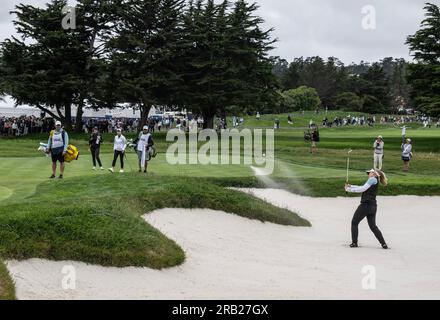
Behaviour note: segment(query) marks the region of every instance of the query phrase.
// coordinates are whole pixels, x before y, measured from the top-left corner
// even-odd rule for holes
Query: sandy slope
[[[244,190],[275,204],[298,212],[313,223],[313,228],[286,227],[249,220],[234,215],[206,210],[164,209],[145,216],[146,220],[182,246],[187,254],[187,261],[183,266],[161,271],[136,268],[106,268],[74,262],[53,262],[35,259],[23,262],[9,261],[8,267],[16,282],[18,299],[81,299],[221,299],[225,298],[250,299],[318,299],[322,298],[367,299],[440,299],[440,291],[440,203],[440,197],[405,197],[379,198],[380,207],[378,223],[392,249],[388,251],[380,249],[364,221],[360,231],[360,240],[363,247],[355,250],[348,248],[351,216],[357,205],[359,199],[314,199],[293,195],[283,190]],[[375,265],[377,276],[377,290],[366,291],[362,289],[361,282],[364,276],[361,271],[364,265]],[[73,265],[76,270],[76,290],[62,290],[62,268],[66,265]]]

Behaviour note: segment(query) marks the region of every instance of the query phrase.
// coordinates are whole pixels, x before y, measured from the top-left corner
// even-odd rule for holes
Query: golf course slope
[[[440,238],[440,216],[436,213],[440,205],[440,197],[424,197],[408,196],[379,198],[378,224],[391,247],[389,251],[381,250],[365,222],[360,225],[360,249],[350,249],[346,246],[350,239],[350,220],[360,199],[352,198],[325,198],[315,199],[295,195],[283,190],[261,189],[242,189],[243,192],[250,193],[275,205],[297,212],[312,223],[312,228],[290,227],[256,221],[218,211],[205,210],[163,209],[144,216],[146,221],[177,242],[185,251],[187,258],[183,265],[169,269],[157,270],[145,268],[108,268],[67,261],[57,262],[35,259],[20,262],[7,261],[8,268],[16,284],[18,299],[248,299],[435,299],[440,296],[440,250],[438,245]],[[62,270],[66,266],[75,266],[76,278],[76,290],[62,290],[63,275]],[[363,290],[362,283],[364,266],[374,266],[376,273],[376,290]]]

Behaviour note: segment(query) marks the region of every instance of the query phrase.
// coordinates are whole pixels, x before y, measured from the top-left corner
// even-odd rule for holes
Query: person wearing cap
[[[69,138],[67,132],[63,129],[60,121],[56,121],[55,125],[55,129],[51,131],[48,141],[48,151],[51,155],[52,161],[52,174],[50,179],[54,179],[56,176],[57,162],[60,162],[60,172],[59,179],[63,179],[65,166],[64,159],[65,154],[66,154],[69,142]]]
[[[384,143],[383,138],[382,136],[378,136],[373,146],[374,148],[374,169],[378,170],[382,170],[383,161],[384,155]]]
[[[404,173],[409,171],[410,162],[412,158],[412,140],[408,138],[409,139],[406,139],[402,145],[402,159],[404,163],[403,168]]]
[[[97,127],[94,127],[91,135],[89,141],[89,145],[92,156],[93,168],[93,170],[96,170],[96,163],[97,161],[100,167],[102,171],[103,170],[104,170],[100,157],[100,147],[103,141],[103,140],[102,136]]]
[[[351,225],[352,241],[351,248],[358,248],[358,227],[361,221],[367,218],[368,224],[371,230],[384,249],[389,249],[380,230],[376,224],[377,202],[376,198],[378,192],[379,184],[386,186],[389,184],[385,173],[379,170],[372,169],[367,171],[368,179],[366,183],[362,186],[356,186],[348,184],[345,185],[346,192],[355,193],[362,193],[361,203],[353,217]]]
[[[149,132],[149,128],[147,125],[143,127],[143,131],[139,134],[139,140],[137,146],[137,152],[139,160],[139,172],[145,171],[143,173],[147,173],[148,162],[149,160],[148,154],[150,150],[149,150],[154,144],[154,140],[153,142],[152,136]]]
[[[123,129],[119,128],[117,130],[117,134],[114,139],[114,158],[112,164],[112,168],[109,169],[110,172],[114,173],[115,166],[118,158],[119,156],[121,166],[120,173],[124,173],[124,159],[127,142],[126,138],[122,135],[122,130]]]

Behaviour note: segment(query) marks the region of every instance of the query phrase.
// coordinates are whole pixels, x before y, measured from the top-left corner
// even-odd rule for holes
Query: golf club
[[[128,158],[127,153],[128,152],[124,152],[124,156],[126,160],[126,161],[128,164],[132,173],[133,173],[133,168]],[[130,146],[128,143],[126,146]]]
[[[347,168],[346,183],[347,185],[349,182],[349,176],[350,160],[350,154],[351,154],[353,150],[351,148],[348,152],[347,161]],[[348,192],[345,193],[348,194]]]

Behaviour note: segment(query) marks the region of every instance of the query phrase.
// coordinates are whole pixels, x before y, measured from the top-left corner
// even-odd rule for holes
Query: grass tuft
[[[0,300],[15,300],[16,298],[15,293],[15,289],[14,284],[6,267],[4,263],[0,260]]]

